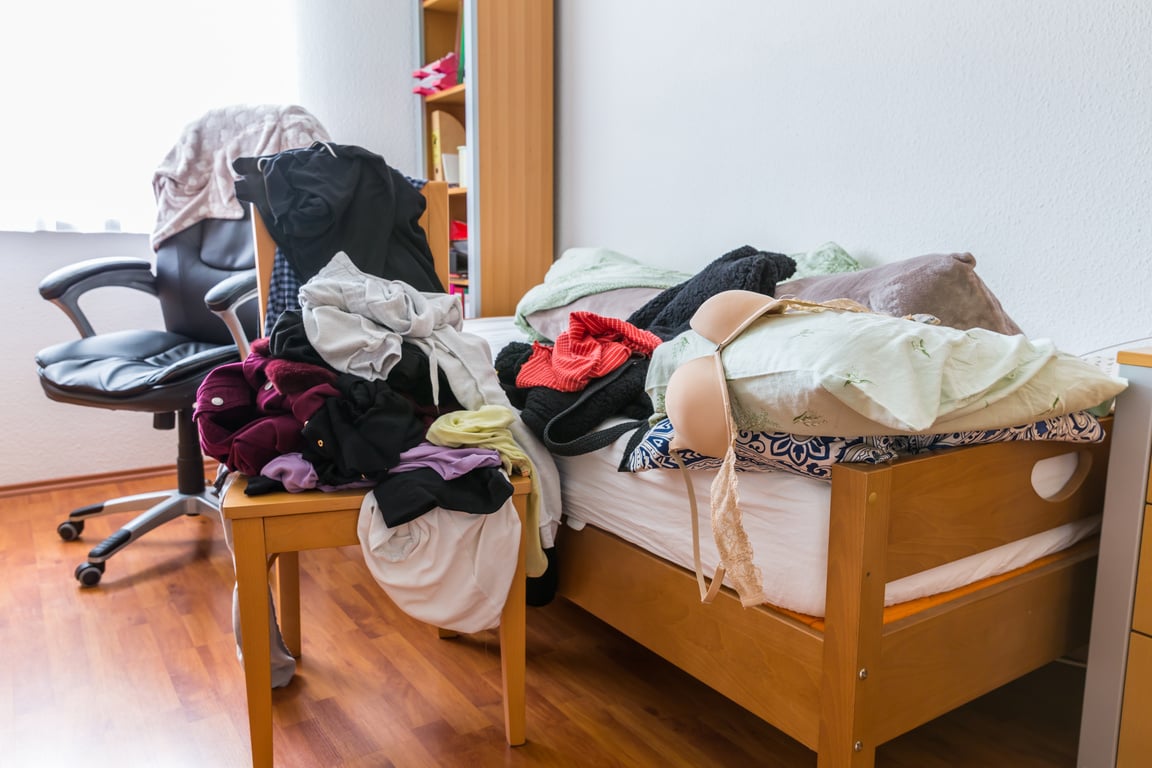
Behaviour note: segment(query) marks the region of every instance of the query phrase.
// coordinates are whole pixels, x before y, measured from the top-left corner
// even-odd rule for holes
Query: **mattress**
[[[463,322],[463,331],[483,338],[487,343],[494,359],[496,355],[503,347],[512,342],[530,342],[529,337],[520,329],[515,326],[513,316],[494,316],[492,317],[468,318]]]
[[[590,524],[678,565],[692,570],[692,531],[686,484],[678,471],[619,472],[615,469],[629,437],[624,434],[615,444],[578,456],[556,456],[566,525],[578,529]],[[824,616],[824,597],[828,568],[828,522],[832,493],[832,483],[782,472],[744,472],[740,474],[740,507],[756,561],[764,580],[764,594],[770,604],[814,616]],[[1006,572],[1063,549],[1099,531],[1100,515],[1079,520],[886,584],[884,600],[886,606],[942,592]],[[700,513],[700,557],[704,574],[711,580],[718,561],[709,514],[708,490],[716,473],[708,470],[692,471],[692,483]],[[1033,487],[1043,496],[1050,496],[1064,486],[1076,468],[1075,446],[1069,446],[1069,453],[1038,462],[1033,472]]]
[[[616,470],[631,433],[626,433],[609,445],[594,452],[568,457],[554,457],[560,475],[564,524],[576,529],[589,525],[615,535],[662,558],[690,570],[694,568],[691,522],[686,483],[680,471],[653,470],[637,474]],[[755,562],[761,571],[767,603],[817,617],[824,616],[831,484],[827,481],[781,472],[742,472],[739,477],[742,518],[753,548]],[[886,584],[886,606],[951,590],[1008,571],[1064,549],[1098,532],[1100,515],[1067,524]],[[693,470],[690,475],[699,508],[700,548],[703,573],[711,580],[719,560],[709,521],[709,490],[715,471]],[[1033,472],[1033,486],[1041,496],[1051,496],[1062,488],[1077,468],[1076,446],[1070,444],[1068,453],[1038,462]],[[465,330],[486,338],[495,354],[508,342],[526,340],[509,318],[484,318],[466,321]]]

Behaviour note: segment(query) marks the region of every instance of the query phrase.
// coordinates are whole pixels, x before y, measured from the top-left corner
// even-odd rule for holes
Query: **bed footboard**
[[[1087,445],[1040,442],[999,443],[952,450],[880,466],[839,465],[833,469],[819,743],[819,766],[872,766],[877,745],[1066,653],[1087,638],[1095,563],[1070,554],[1042,578],[1031,571],[973,592],[924,616],[915,632],[884,627],[884,586],[888,581],[970,555],[1102,511],[1109,442]],[[1076,456],[1076,467],[1063,487],[1045,498],[1033,489],[1033,469],[1039,461],[1069,454]],[[962,664],[942,650],[951,647],[953,654],[971,654]]]
[[[565,528],[558,539],[559,593],[725,695],[818,753],[818,766],[872,766],[878,745],[1082,646],[1087,641],[1095,566],[1095,537],[1032,567],[967,588],[958,596],[901,619],[885,622],[884,586],[887,582],[1101,511],[1109,443],[1096,444],[1010,443],[960,448],[880,466],[840,465],[833,471],[825,618],[813,626],[767,606],[743,609],[734,593],[724,588],[713,604],[701,604],[694,574],[591,526],[579,532]],[[1077,454],[1077,468],[1064,488],[1044,499],[1032,490],[1031,473],[1037,460],[1071,452]]]

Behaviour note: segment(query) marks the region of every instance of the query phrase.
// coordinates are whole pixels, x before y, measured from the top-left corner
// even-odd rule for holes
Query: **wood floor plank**
[[[292,685],[273,692],[276,764],[285,768],[492,766],[771,766],[812,768],[814,753],[562,600],[528,612],[528,744],[514,749],[504,744],[498,643],[494,631],[441,640],[433,629],[406,616],[386,599],[366,568],[357,547],[301,553],[303,657]],[[88,768],[243,768],[249,764],[244,690],[231,627],[232,566],[219,521],[203,517],[173,521],[111,559],[100,587],[81,590],[71,572],[93,544],[118,527],[122,519],[91,518],[80,542],[62,542],[54,529],[70,508],[107,497],[164,487],[163,477],[9,496],[1,499],[0,554],[8,572],[0,597],[0,765],[26,768],[84,765]],[[1084,673],[1076,667],[1056,663],[879,748],[880,768],[990,767],[1057,768],[1074,765]]]

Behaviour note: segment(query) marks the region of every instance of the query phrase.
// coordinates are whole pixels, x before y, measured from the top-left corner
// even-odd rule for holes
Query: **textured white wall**
[[[667,13],[642,0],[585,0],[558,4],[557,248],[601,244],[654,263],[696,270],[732,247],[747,243],[768,250],[798,252],[832,239],[866,263],[883,263],[930,252],[971,251],[978,259],[978,271],[1029,335],[1050,337],[1073,353],[1152,334],[1147,297],[1152,286],[1152,4],[1142,0],[1065,0],[1059,3],[952,2],[731,0],[681,4]]]
[[[0,296],[0,346],[5,374],[0,378],[0,400],[10,437],[0,460],[0,486],[51,478],[93,474],[129,468],[169,465],[176,463],[175,432],[152,430],[151,415],[72,406],[47,400],[38,382],[34,360],[38,349],[77,338],[77,332],[64,313],[39,296],[37,288],[40,279],[55,269],[87,258],[116,257],[152,258],[147,235],[0,232]],[[155,298],[137,291],[110,288],[92,292],[81,303],[98,332],[133,327],[161,327],[162,320]]]
[[[416,2],[412,0],[296,0],[297,13],[300,101],[322,121],[336,142],[361,146],[382,156],[391,166],[411,176],[420,176],[419,101],[413,96],[411,71],[416,68]]]

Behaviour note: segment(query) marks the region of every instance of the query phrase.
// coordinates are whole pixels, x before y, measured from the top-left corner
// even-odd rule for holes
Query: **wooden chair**
[[[232,527],[240,626],[253,767],[272,768],[273,748],[268,588],[270,563],[276,562],[274,584],[282,634],[288,650],[298,658],[301,654],[299,552],[312,549],[358,545],[357,524],[364,491],[277,493],[248,496],[244,493],[246,478],[238,478],[230,487],[221,505],[223,519]],[[514,503],[521,521],[521,539],[517,566],[499,626],[506,741],[512,746],[525,742],[525,538],[530,532],[525,522],[525,505],[530,485],[528,477],[513,477]],[[255,209],[253,214],[260,314],[263,318],[275,244]],[[447,205],[437,208],[433,200],[447,201],[444,182],[431,183],[425,193],[431,202],[421,223],[428,230],[447,232],[447,223],[436,217],[447,217]],[[447,277],[447,234],[434,250],[443,283]],[[450,632],[440,630],[440,637],[452,636]]]

